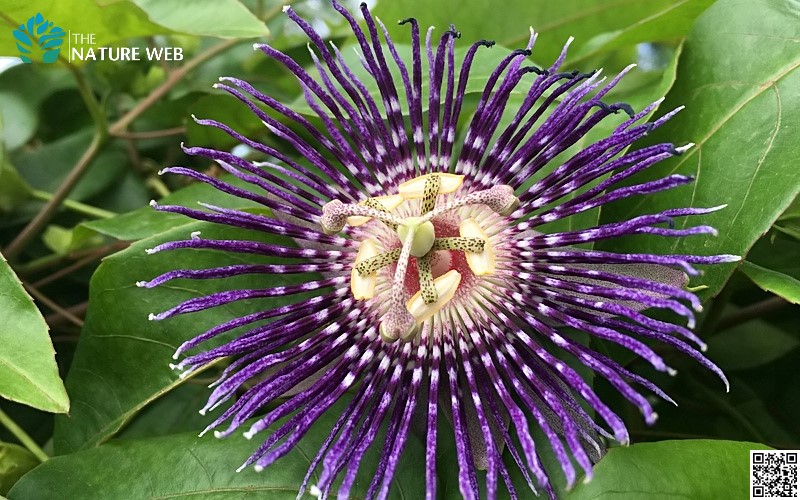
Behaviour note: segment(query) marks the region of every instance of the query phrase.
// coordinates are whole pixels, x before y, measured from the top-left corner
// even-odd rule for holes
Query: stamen
[[[378,270],[398,260],[401,253],[401,248],[398,248],[392,251],[376,255],[361,261],[357,258],[357,263],[354,268],[360,276],[366,276],[374,273]]]
[[[460,226],[460,233],[463,237],[473,239],[480,238],[485,243],[483,248],[480,252],[470,251],[465,251],[465,256],[468,264],[473,273],[477,276],[492,275],[495,270],[495,259],[493,249],[488,237],[484,232],[476,220],[470,218],[463,221]]]
[[[406,303],[406,307],[415,320],[418,325],[430,318],[452,299],[459,286],[461,279],[461,274],[455,270],[451,270],[434,280],[434,285],[439,298],[433,303],[426,303],[422,297],[422,290],[418,292]]]
[[[464,175],[460,175],[443,173],[437,173],[435,174],[426,174],[405,182],[398,186],[398,192],[405,200],[424,198],[425,194],[425,189],[428,177],[435,176],[439,178],[440,184],[438,194],[447,194],[455,191],[460,188],[463,183]]]
[[[480,238],[464,237],[445,237],[443,238],[436,238],[432,247],[432,250],[454,250],[466,252],[472,252],[479,253],[484,251],[485,243],[484,239]]]
[[[519,205],[519,199],[515,196],[513,188],[507,185],[498,185],[486,190],[478,191],[456,199],[442,206],[438,207],[423,216],[423,220],[430,220],[449,211],[466,206],[480,204],[486,205],[492,210],[500,215],[507,216],[511,214]]]
[[[430,252],[417,260],[420,290],[423,301],[427,304],[431,304],[437,301],[438,295],[435,285],[431,267],[431,252]]]
[[[384,212],[390,212],[399,206],[404,200],[402,196],[398,195],[387,195],[385,196],[381,196],[369,198],[360,202],[358,204],[364,206]],[[351,216],[347,218],[347,224],[354,227],[362,225],[373,219],[371,217],[355,216]],[[393,231],[396,227],[392,227]]]
[[[370,299],[374,297],[377,278],[375,271],[368,273],[361,273],[359,270],[360,262],[373,260],[378,253],[376,241],[372,239],[365,239],[360,243],[358,252],[355,260],[356,264],[351,272],[351,276],[350,285],[354,298],[358,300]]]

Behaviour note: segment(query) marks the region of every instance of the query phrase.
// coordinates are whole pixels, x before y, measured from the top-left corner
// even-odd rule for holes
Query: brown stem
[[[120,241],[106,246],[76,251],[65,255],[50,255],[15,267],[16,272],[21,275],[27,275],[42,271],[58,265],[65,261],[79,259],[90,255],[97,259],[109,254],[125,248],[130,245],[130,242],[124,241]]]
[[[742,308],[728,316],[722,318],[717,325],[716,331],[721,331],[734,326],[763,316],[777,311],[792,304],[781,297],[774,296]]]
[[[92,263],[97,260],[98,256],[97,254],[91,254],[83,258],[66,267],[62,268],[55,272],[46,276],[43,278],[33,283],[32,286],[36,288],[40,288],[58,280],[74,272],[83,267]]]
[[[82,328],[84,323],[82,320],[59,305],[51,299],[43,294],[36,288],[29,284],[23,282],[25,289],[36,299],[55,312],[62,316],[69,321],[77,326]]]
[[[139,132],[121,131],[112,133],[113,136],[124,139],[140,140],[158,138],[185,134],[187,129],[183,126],[175,127],[166,129],[150,131],[137,131]]]
[[[88,308],[88,301],[86,301],[64,309],[67,310],[66,311],[79,318],[83,318]],[[65,321],[68,321],[67,318],[58,312],[54,312],[45,316],[46,323],[52,328],[59,325]]]
[[[9,261],[16,257],[24,248],[44,227],[56,213],[65,199],[101,150],[107,139],[106,134],[98,131],[94,136],[90,145],[69,173],[52,198],[5,249],[3,253]]]
[[[224,41],[213,46],[191,59],[184,65],[170,73],[165,81],[150,93],[146,98],[141,101],[123,116],[114,123],[109,129],[110,134],[114,136],[126,133],[126,129],[131,123],[160,99],[179,82],[191,71],[204,62],[218,55],[236,44],[240,42],[240,40],[233,39]]]

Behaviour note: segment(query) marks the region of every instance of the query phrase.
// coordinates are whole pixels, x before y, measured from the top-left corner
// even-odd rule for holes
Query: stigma
[[[377,304],[382,313],[379,332],[385,342],[410,341],[416,337],[422,324],[451,303],[463,281],[463,272],[478,277],[490,276],[496,271],[495,253],[489,236],[479,221],[472,217],[461,217],[465,207],[482,208],[508,218],[519,204],[512,187],[501,185],[459,196],[465,176],[445,173],[433,173],[420,176],[399,185],[397,193],[368,198],[356,204],[346,204],[336,199],[323,205],[320,223],[324,232],[335,235],[347,226],[361,227],[358,233],[368,235],[361,239],[351,273],[350,288],[355,300],[381,300]],[[393,272],[379,273],[382,269],[394,266]],[[417,292],[408,294],[409,282]],[[388,286],[379,286],[379,280],[389,281]],[[452,264],[457,260],[467,265],[459,266]],[[455,260],[453,253],[464,256]]]

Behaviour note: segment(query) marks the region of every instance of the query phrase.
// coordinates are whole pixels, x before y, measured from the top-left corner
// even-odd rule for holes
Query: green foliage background
[[[38,12],[72,33],[94,33],[99,47],[182,47],[182,61],[70,62],[66,43],[56,64],[18,64],[0,73],[0,248],[4,257],[0,261],[0,494],[12,498],[156,498],[201,495],[205,498],[294,498],[307,465],[329,428],[323,421],[288,457],[261,474],[233,471],[257,445],[236,437],[220,441],[195,436],[211,419],[197,415],[218,366],[182,381],[167,366],[176,345],[207,327],[248,310],[241,304],[162,323],[147,322],[147,314],[219,286],[211,282],[143,291],[133,284],[168,269],[200,267],[219,261],[216,252],[177,252],[145,258],[144,249],[201,230],[211,236],[233,235],[236,231],[153,211],[146,204],[153,198],[191,205],[198,200],[239,208],[251,207],[203,186],[156,174],[161,167],[179,164],[216,174],[215,165],[180,152],[179,143],[229,149],[235,145],[227,135],[195,125],[189,115],[220,120],[259,141],[277,143],[243,105],[211,87],[220,75],[241,77],[310,116],[291,74],[252,49],[253,41],[265,41],[309,65],[306,41],[281,14],[282,4],[271,0],[41,0],[1,0],[0,54],[18,60],[12,30]],[[800,203],[800,145],[800,0],[510,0],[500,3],[487,0],[380,0],[374,10],[387,24],[402,53],[409,40],[407,29],[391,22],[412,16],[441,30],[453,22],[462,33],[461,47],[483,37],[499,44],[475,65],[464,111],[468,116],[494,64],[508,50],[525,44],[531,24],[540,33],[532,60],[548,65],[570,35],[576,37],[563,68],[586,71],[601,67],[610,75],[634,61],[641,63],[608,99],[629,102],[637,109],[666,94],[656,116],[683,104],[687,109],[645,140],[697,143],[693,149],[634,178],[638,182],[678,172],[695,176],[696,183],[646,198],[625,200],[566,222],[577,225],[611,221],[669,207],[729,205],[703,220],[720,231],[718,238],[631,238],[597,245],[604,250],[696,254],[731,253],[746,257],[740,265],[717,266],[692,282],[706,303],[698,331],[710,346],[708,356],[723,368],[732,382],[730,394],[713,377],[670,349],[659,352],[681,371],[676,378],[653,377],[680,405],[676,408],[658,402],[659,421],[651,427],[609,387],[596,380],[595,389],[627,420],[635,445],[612,449],[596,468],[594,481],[560,493],[566,498],[593,498],[613,493],[626,498],[744,498],[747,493],[749,449],[800,448]],[[424,443],[414,440],[407,448],[391,497],[420,498]],[[353,43],[337,16],[323,1],[298,0],[294,7],[341,47]],[[453,449],[441,448],[441,498],[458,498]],[[594,340],[594,348],[611,353],[636,372],[650,375],[645,364]],[[609,133],[620,121],[600,124],[577,148]],[[256,278],[238,277],[228,287],[245,287]],[[364,495],[363,479],[353,495]],[[349,47],[344,54],[359,66]]]

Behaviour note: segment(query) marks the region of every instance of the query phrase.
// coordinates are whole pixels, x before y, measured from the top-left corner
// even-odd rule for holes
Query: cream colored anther
[[[354,297],[357,300],[370,299],[374,297],[377,278],[377,273],[374,272],[366,276],[361,276],[356,270],[356,266],[360,263],[379,254],[376,241],[372,239],[365,239],[360,243],[359,248],[351,274],[350,287]]]
[[[493,275],[495,268],[495,259],[493,249],[488,237],[475,219],[470,218],[461,222],[460,227],[460,235],[464,237],[479,238],[484,240],[484,248],[482,252],[465,252],[465,256],[468,264],[473,273],[477,276]]]
[[[418,292],[407,301],[406,306],[407,310],[412,314],[418,325],[431,317],[452,299],[457,290],[461,280],[461,274],[455,270],[451,270],[434,280],[434,284],[437,292],[438,298],[435,302],[428,304],[424,302],[421,292]]]
[[[398,192],[403,199],[419,199],[424,197],[426,179],[430,176],[434,175],[438,176],[440,181],[439,194],[446,194],[454,192],[462,186],[465,175],[460,175],[444,173],[437,173],[435,174],[426,174],[405,182],[398,186]]]
[[[375,201],[386,210],[390,212],[399,206],[405,199],[399,195],[386,195],[384,196],[373,197],[369,199]],[[347,218],[347,224],[351,226],[360,226],[372,220],[372,217],[356,216],[351,216]],[[360,201],[359,205],[364,206],[367,204],[367,200]]]

